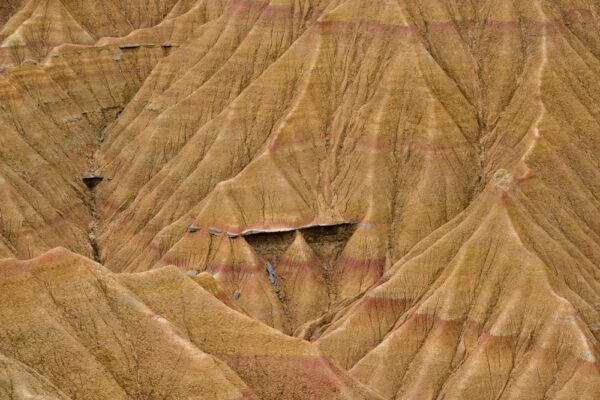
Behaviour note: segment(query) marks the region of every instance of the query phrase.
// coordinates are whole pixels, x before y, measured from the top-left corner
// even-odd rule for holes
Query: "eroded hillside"
[[[600,155],[600,6],[594,0],[442,0],[132,0],[122,1],[24,0],[0,5],[0,365],[0,398],[27,399],[36,396],[65,399],[593,399],[600,397]],[[98,186],[87,187],[83,177],[97,177]]]

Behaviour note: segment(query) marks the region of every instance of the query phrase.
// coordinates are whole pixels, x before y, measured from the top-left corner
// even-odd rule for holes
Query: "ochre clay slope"
[[[143,0],[127,1],[106,0],[99,3],[92,0],[32,0],[26,1],[4,0],[9,2],[0,9],[0,66],[17,64],[27,61],[41,61],[53,47],[66,43],[75,44],[93,44],[102,37],[123,36],[137,29],[154,26],[160,23],[173,11],[175,15],[187,9],[183,1],[169,0],[147,1]],[[11,14],[15,14],[7,21],[2,20]],[[172,8],[177,4],[177,9]]]
[[[92,256],[92,249],[89,242],[89,230],[93,220],[91,198],[81,178],[95,171],[92,155],[103,139],[103,132],[114,120],[141,84],[146,74],[164,54],[162,50],[146,49],[130,53],[114,47],[81,48],[70,46],[55,48],[44,63],[7,68],[0,76],[0,90],[2,97],[0,107],[1,145],[0,172],[0,206],[2,217],[0,229],[0,254],[28,258],[57,246],[64,246],[85,255]]]
[[[537,0],[193,0],[127,1],[30,0],[0,5],[0,339],[0,396],[20,398],[37,395],[65,399],[109,398],[408,399],[600,399],[600,135],[600,11],[595,1]],[[100,184],[87,188],[86,175]]]
[[[175,327],[163,317],[154,313],[131,293],[120,285],[107,270],[89,260],[59,248],[27,262],[4,261],[0,269],[2,276],[2,352],[19,362],[27,365],[71,398],[104,398],[108,399],[157,397],[164,398],[182,398],[195,392],[203,394],[204,398],[225,399],[252,398],[251,390],[224,364],[198,349],[185,338],[179,335]]]
[[[228,307],[192,279],[173,267],[132,275],[116,275],[86,258],[59,248],[28,261],[5,260],[0,265],[2,309],[0,313],[2,328],[0,346],[2,364],[6,363],[6,377],[0,380],[2,390],[18,397],[21,391],[35,391],[48,396],[58,393],[68,398],[102,399],[143,398],[178,399],[188,398],[217,399],[289,399],[312,398],[334,399],[351,398],[376,400],[381,398],[359,384],[322,356],[316,348],[307,342],[286,336]]]
[[[6,0],[0,4],[0,26],[6,23],[11,16],[20,10],[20,9],[28,0]]]

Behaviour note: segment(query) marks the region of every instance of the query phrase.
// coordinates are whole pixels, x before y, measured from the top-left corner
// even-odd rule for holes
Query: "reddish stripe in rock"
[[[579,8],[575,9],[569,10],[564,13],[564,18],[569,22],[578,22],[578,19],[581,18],[586,22],[594,22],[594,18],[592,10]]]
[[[153,243],[152,243],[148,246],[147,246],[146,250],[152,253],[159,255],[161,255],[167,252],[170,249],[164,249],[158,245]]]
[[[576,364],[581,372],[594,375],[598,374],[598,366],[596,361],[591,361],[580,358],[575,354],[571,352],[564,358],[562,358],[561,362],[565,363],[569,361],[569,359]],[[512,348],[516,347],[514,338],[521,335],[495,336],[485,332],[484,336],[486,345],[491,346],[506,346]],[[546,359],[548,354],[556,354],[557,349],[553,348],[545,348],[538,344],[533,343],[530,350],[531,358],[538,359]],[[531,341],[535,341],[535,339],[531,339]]]
[[[481,322],[461,318],[453,319],[444,319],[433,314],[415,313],[411,313],[405,323],[409,325],[426,325],[430,326],[430,330],[455,330],[462,325],[463,329],[462,340],[469,340],[470,337],[474,346],[476,341],[483,340],[486,345],[505,345],[512,348],[515,344],[515,338],[522,336],[526,337],[530,337],[530,333],[526,332],[522,332],[512,335],[493,335],[488,331],[484,331],[483,326]],[[597,367],[597,361],[591,361],[580,358],[575,353],[570,353],[575,361],[588,371],[594,371]],[[538,344],[532,343],[532,352],[540,356],[547,352],[555,353],[555,349],[545,348]],[[535,337],[530,340],[535,341]]]
[[[221,273],[226,274],[236,273],[251,274],[265,273],[264,267],[261,265],[251,265],[229,264],[220,264],[208,263],[205,270],[215,274]]]
[[[460,319],[448,320],[442,319],[432,314],[411,313],[407,319],[406,323],[410,325],[429,325],[431,330],[435,329],[438,330],[451,329],[455,329],[460,326],[464,324],[464,320]]]
[[[337,261],[337,267],[342,270],[350,269],[351,270],[377,269],[383,271],[383,267],[385,264],[385,258],[373,259],[355,259],[345,255],[341,255]]]
[[[8,259],[0,261],[0,277],[4,278],[24,276],[37,270],[49,270],[59,268],[68,268],[76,264],[78,259],[88,260],[82,256],[77,255],[62,247],[57,247],[40,255],[27,260]],[[54,264],[58,261],[62,262],[59,264]],[[71,264],[67,263],[71,259]],[[46,264],[39,265],[42,263],[48,263]]]
[[[269,4],[263,11],[263,15],[266,17],[282,17],[292,16],[294,8],[292,6],[278,5],[273,5]]]
[[[391,310],[393,314],[398,316],[405,312],[411,304],[411,299],[402,298],[374,297],[366,295],[362,301],[361,307],[364,307],[366,313],[370,312],[370,309],[382,309]]]
[[[258,10],[265,9],[268,5],[268,3],[264,2],[259,2],[243,0],[233,0],[231,3],[231,8],[234,10]]]

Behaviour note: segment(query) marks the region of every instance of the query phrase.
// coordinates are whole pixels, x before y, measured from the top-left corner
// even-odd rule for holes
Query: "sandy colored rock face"
[[[134,399],[138,400],[220,399],[600,399],[600,103],[600,11],[596,1],[536,0],[3,0],[0,5],[0,399]]]

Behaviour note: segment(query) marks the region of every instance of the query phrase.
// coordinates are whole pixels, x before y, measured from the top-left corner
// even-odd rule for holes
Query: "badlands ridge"
[[[0,6],[0,400],[348,399],[482,399],[499,400],[600,399],[600,311],[600,5],[594,0],[2,0]]]

